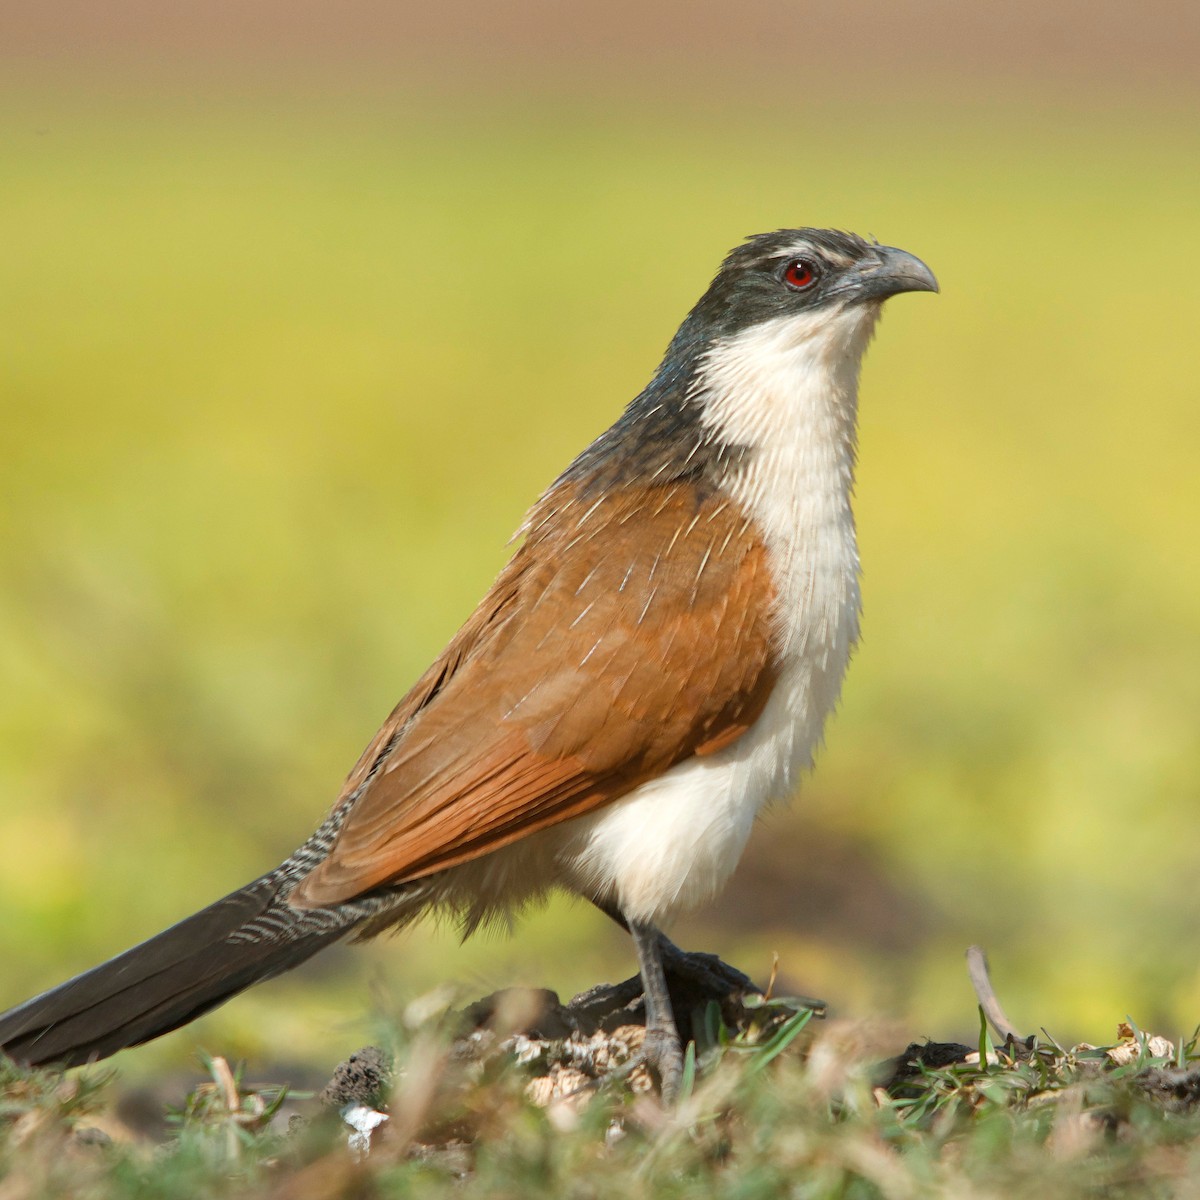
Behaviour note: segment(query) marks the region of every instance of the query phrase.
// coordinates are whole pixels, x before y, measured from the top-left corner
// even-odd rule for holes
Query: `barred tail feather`
[[[290,862],[124,953],[0,1015],[0,1049],[16,1061],[31,1066],[53,1063],[79,1065],[106,1057],[123,1048],[143,1043],[189,1022],[253,984],[289,970],[341,938],[365,920],[403,902],[401,894],[379,895],[324,909],[298,911],[285,903],[296,864]]]

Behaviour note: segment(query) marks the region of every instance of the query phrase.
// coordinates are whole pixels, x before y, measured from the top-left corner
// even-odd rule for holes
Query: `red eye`
[[[812,285],[816,279],[816,272],[812,263],[803,259],[794,259],[786,264],[783,274],[783,280],[790,287],[797,290],[803,290]]]

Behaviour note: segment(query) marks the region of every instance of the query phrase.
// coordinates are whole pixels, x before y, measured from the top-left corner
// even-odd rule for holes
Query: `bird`
[[[370,937],[436,910],[458,918],[466,934],[559,888],[583,897],[624,925],[632,940],[643,988],[646,1032],[643,1054],[666,1102],[679,1093],[683,1052],[665,981],[664,958],[681,954],[660,930],[677,914],[713,898],[730,878],[763,806],[790,798],[813,760],[859,633],[860,565],[852,506],[860,367],[885,300],[900,293],[939,291],[930,267],[910,253],[840,230],[799,227],[753,235],[735,246],[679,327],[646,387],[534,502],[514,538],[516,549],[476,609],[390,714],[350,772],[336,801],[316,831],[276,868],[145,942],[0,1015],[0,1050],[24,1066],[87,1064],[178,1028],[259,981],[278,975],[346,936]]]

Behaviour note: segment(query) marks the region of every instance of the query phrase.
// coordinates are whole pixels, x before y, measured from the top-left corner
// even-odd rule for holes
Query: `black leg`
[[[643,988],[646,1032],[643,1053],[647,1062],[658,1071],[662,1099],[665,1105],[673,1105],[678,1096],[683,1072],[683,1054],[664,974],[659,932],[653,924],[624,920],[636,948]]]

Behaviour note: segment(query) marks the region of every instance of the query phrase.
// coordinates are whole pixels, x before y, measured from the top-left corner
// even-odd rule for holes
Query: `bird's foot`
[[[657,1078],[663,1108],[671,1108],[676,1104],[682,1087],[684,1059],[681,1043],[675,1031],[662,1029],[647,1029],[641,1047],[622,1063],[583,1083],[568,1095],[575,1096],[629,1082],[642,1068],[647,1068],[652,1082]],[[634,1091],[642,1092],[644,1088],[638,1087]]]
[[[684,1064],[683,1052],[679,1037],[673,1030],[647,1028],[639,1059],[652,1069],[658,1077],[661,1100],[665,1108],[673,1108],[679,1097],[682,1085]]]

